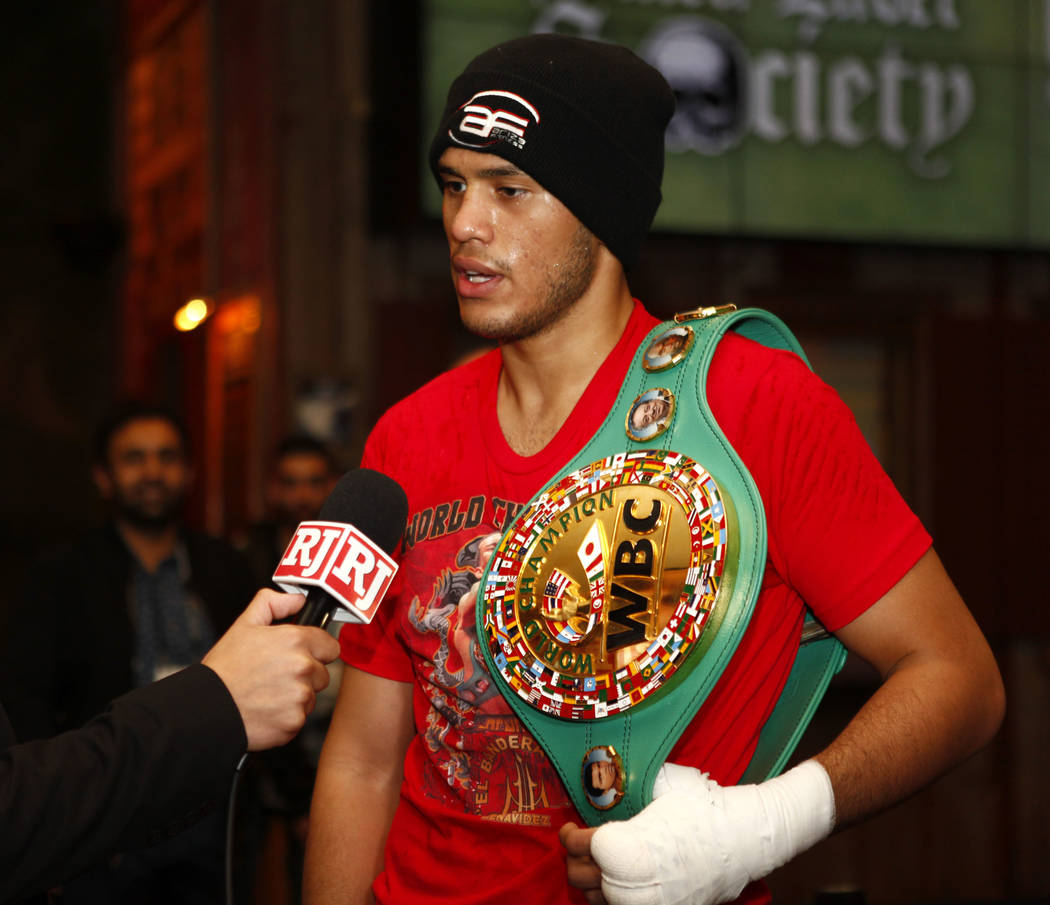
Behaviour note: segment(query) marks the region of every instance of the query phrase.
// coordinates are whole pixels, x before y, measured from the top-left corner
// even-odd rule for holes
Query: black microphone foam
[[[357,468],[348,472],[338,481],[318,513],[319,520],[350,524],[391,555],[404,533],[408,510],[408,501],[404,490],[395,480],[380,472],[366,468]],[[297,624],[325,626],[339,603],[319,588],[312,588],[297,620]]]
[[[348,472],[339,480],[322,506],[318,516],[320,520],[352,524],[388,553],[392,553],[402,536],[407,518],[408,504],[405,492],[397,482],[383,473],[365,468],[358,468]]]

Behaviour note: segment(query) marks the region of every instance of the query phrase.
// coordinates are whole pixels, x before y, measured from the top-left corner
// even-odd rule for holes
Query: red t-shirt
[[[475,588],[495,540],[520,508],[590,439],[610,409],[637,347],[656,322],[637,302],[626,329],[554,439],[538,454],[522,458],[509,447],[498,425],[495,400],[502,359],[498,350],[435,379],[384,414],[368,440],[362,464],[392,476],[408,493],[409,516],[396,583],[370,627],[348,626],[341,635],[344,660],[373,674],[414,684],[415,736],[408,750],[400,801],[387,843],[384,870],[373,887],[379,903],[530,901],[557,904],[585,901],[567,883],[558,827],[578,818],[551,762],[496,691],[478,650],[474,626]],[[929,547],[930,539],[879,466],[841,400],[796,357],[729,333],[719,345],[709,373],[708,398],[714,415],[755,480],[766,508],[769,551],[762,588],[748,629],[723,676],[670,755],[672,761],[701,768],[722,784],[733,783],[742,773],[793,663],[805,600],[830,630],[846,625],[889,590]],[[765,892],[757,886],[748,889],[746,901],[760,901]]]

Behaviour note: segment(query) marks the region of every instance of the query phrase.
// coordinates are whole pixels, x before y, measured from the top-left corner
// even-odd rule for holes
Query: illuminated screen
[[[662,70],[676,92],[678,108],[668,131],[663,203],[653,228],[666,231],[1045,247],[1050,245],[1050,0],[428,0],[425,17],[423,94],[426,135],[431,135],[450,83],[472,56],[501,41],[535,31],[557,31],[625,44]],[[424,195],[429,213],[438,213],[439,197],[428,173]]]

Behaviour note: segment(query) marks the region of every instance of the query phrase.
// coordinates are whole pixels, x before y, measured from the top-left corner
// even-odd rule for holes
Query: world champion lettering
[[[338,522],[306,521],[299,525],[273,575],[273,581],[288,592],[302,592],[304,587],[318,587],[342,604],[353,621],[366,623],[371,621],[397,570],[397,564],[383,549],[352,525]]]

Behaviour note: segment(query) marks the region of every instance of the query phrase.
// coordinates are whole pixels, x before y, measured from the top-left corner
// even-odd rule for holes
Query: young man
[[[625,278],[659,203],[664,131],[674,103],[661,75],[622,47],[545,34],[512,41],[479,55],[453,84],[429,157],[443,190],[443,219],[460,313],[468,328],[499,343],[499,349],[432,382],[385,414],[368,442],[363,463],[394,476],[408,492],[410,511],[397,586],[372,627],[346,629],[341,638],[347,670],[315,787],[305,889],[308,904],[379,902],[677,902],[764,901],[768,894],[756,880],[828,833],[906,797],[985,743],[998,727],[1003,708],[1002,685],[990,650],[930,548],[929,537],[878,466],[839,399],[796,358],[729,333],[718,347],[706,384],[711,410],[758,486],[766,511],[769,555],[757,605],[733,657],[658,776],[653,803],[629,820],[583,829],[551,762],[497,692],[476,680],[487,672],[475,646],[469,670],[453,641],[473,615],[460,610],[437,627],[424,616],[443,601],[463,542],[506,528],[518,510],[586,444],[610,411],[635,352],[656,321],[632,297]],[[736,788],[797,651],[804,601],[845,644],[880,670],[884,683],[838,739],[816,758],[769,782]]]

